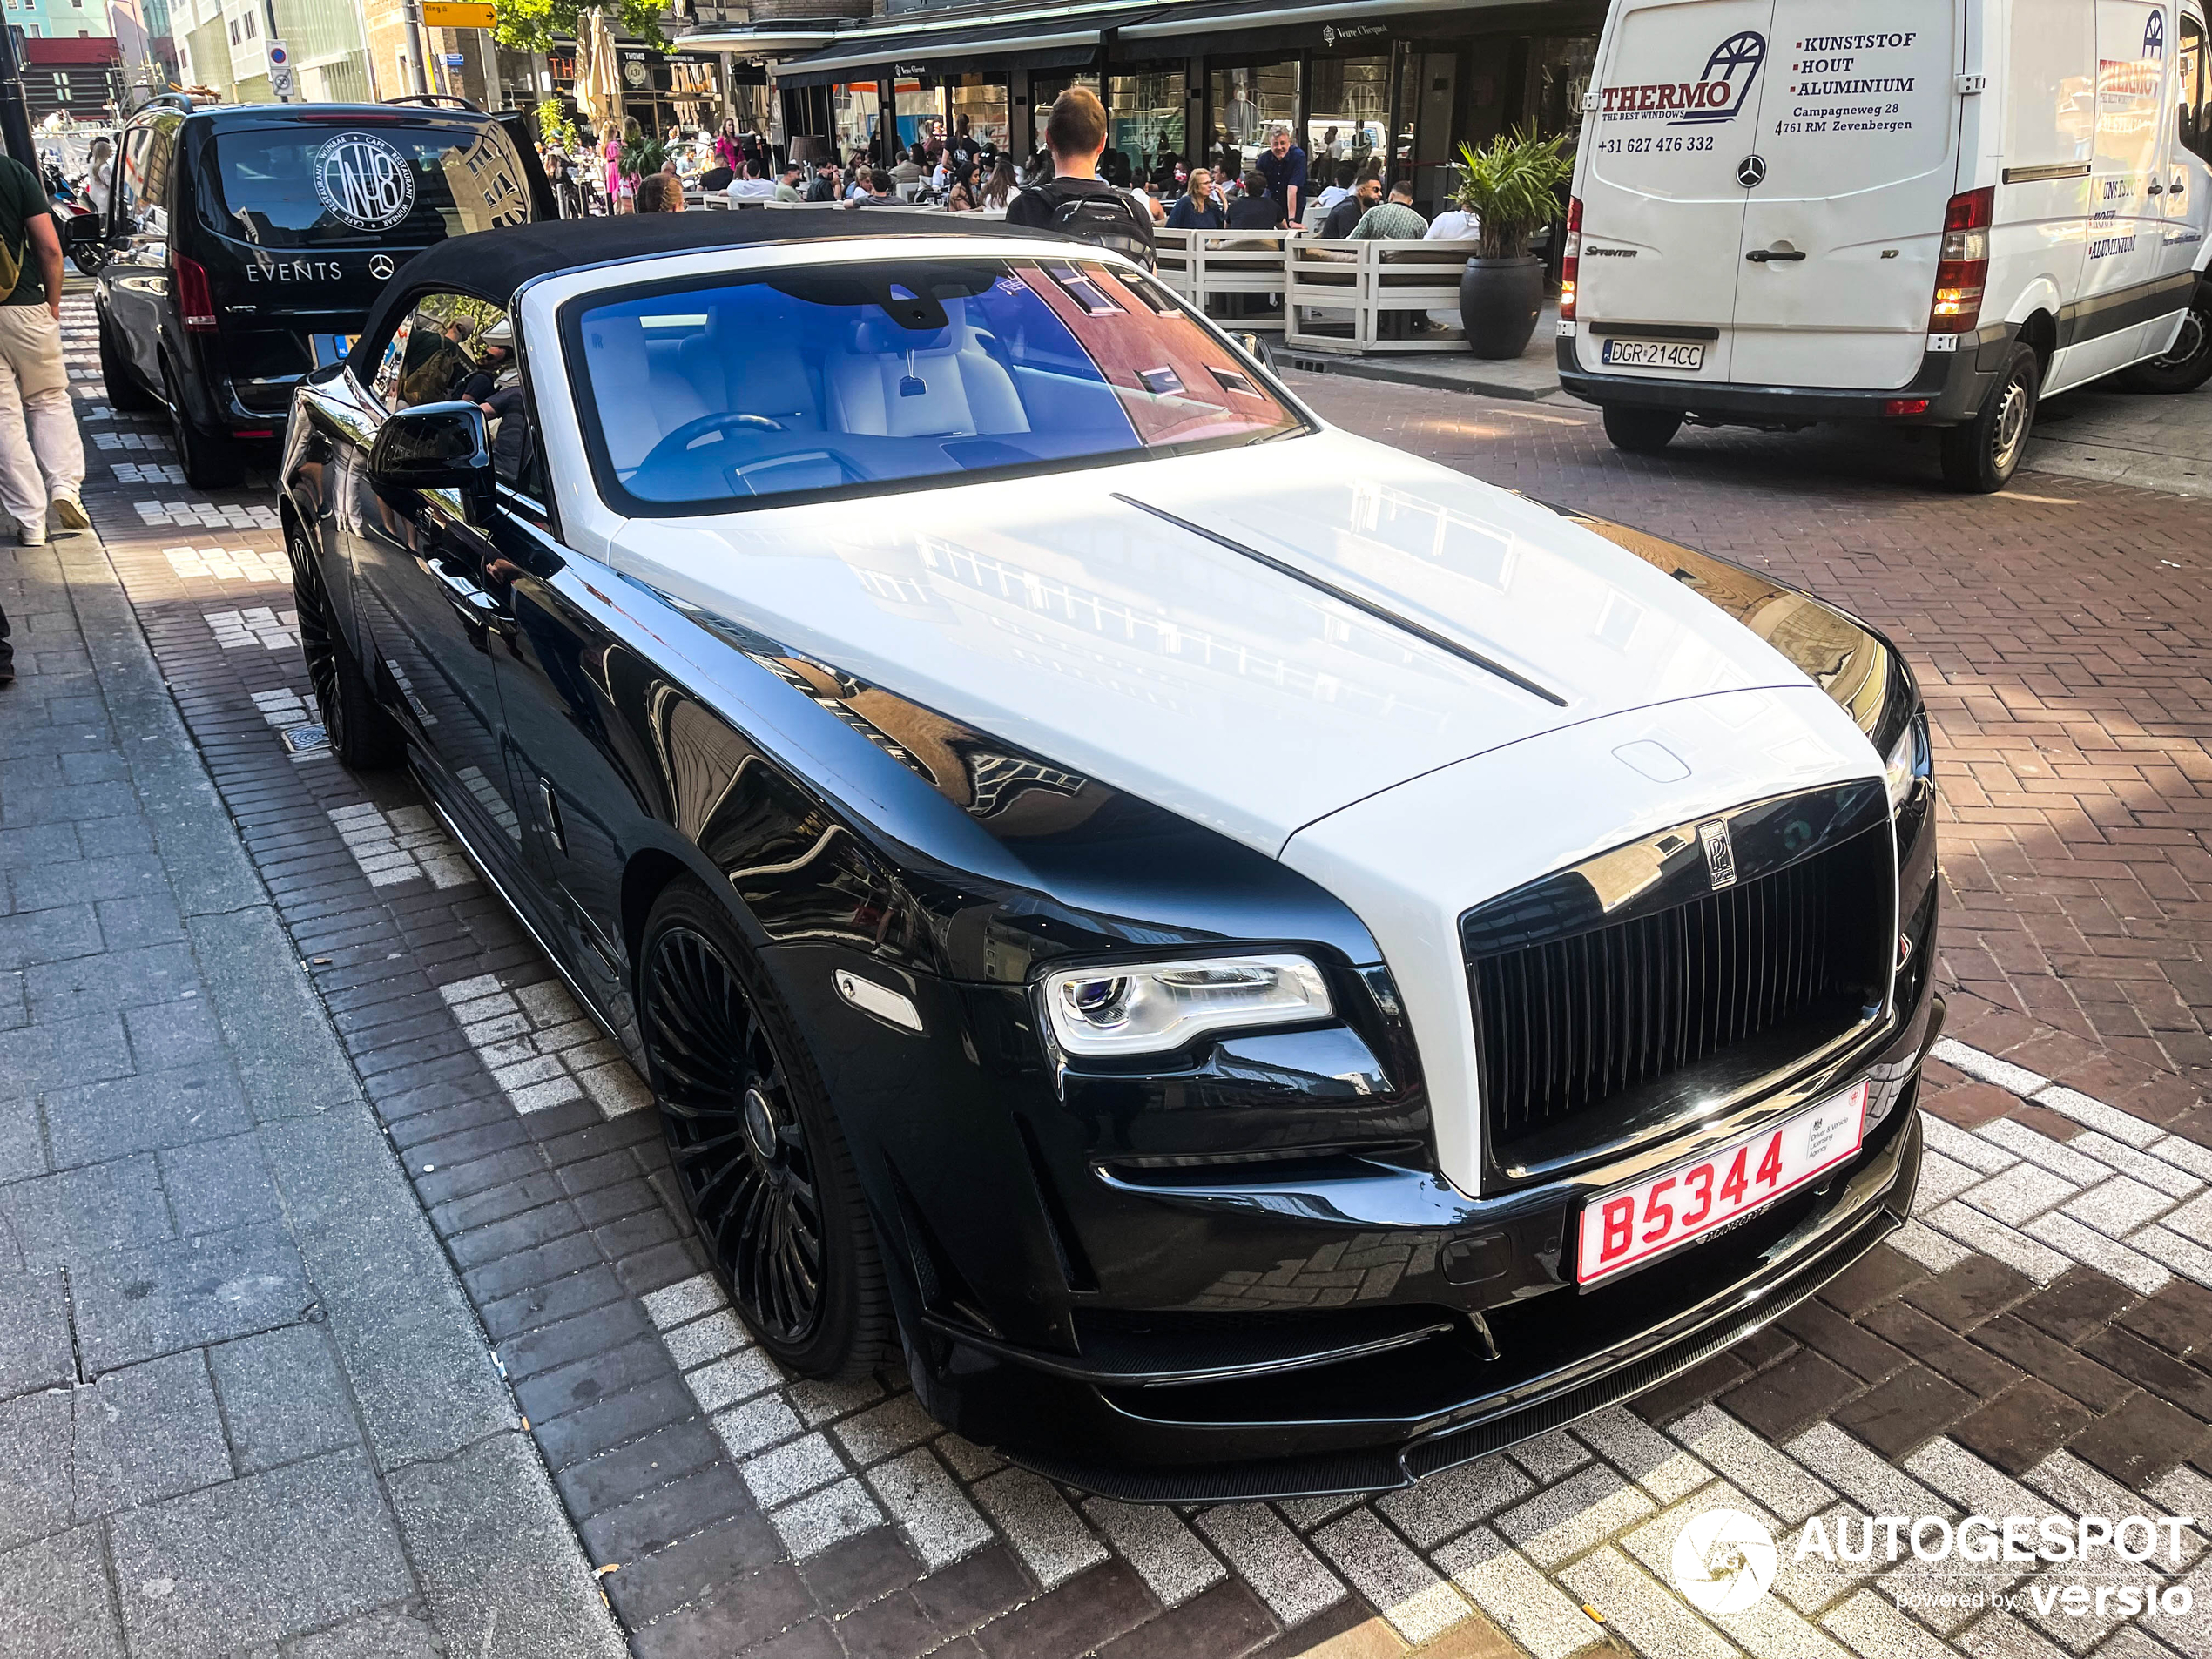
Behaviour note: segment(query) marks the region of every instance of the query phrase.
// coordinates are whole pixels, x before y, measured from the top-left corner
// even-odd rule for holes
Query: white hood
[[[1278,856],[1300,827],[1401,782],[1546,732],[1632,709],[1745,687],[1805,687],[1806,678],[1771,648],[1662,573],[1538,505],[1361,439],[1329,432],[1246,449],[1077,470],[1049,476],[698,518],[628,521],[614,537],[612,561],[626,576],[749,625],[788,646]],[[1556,703],[1370,611],[1385,610],[1556,694]],[[1131,503],[1164,511],[1358,599],[1358,605]]]

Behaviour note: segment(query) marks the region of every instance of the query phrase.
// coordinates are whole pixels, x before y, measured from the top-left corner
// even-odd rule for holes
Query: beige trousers
[[[0,305],[0,507],[20,524],[44,528],[51,497],[79,495],[86,466],[68,388],[58,324],[44,305]]]

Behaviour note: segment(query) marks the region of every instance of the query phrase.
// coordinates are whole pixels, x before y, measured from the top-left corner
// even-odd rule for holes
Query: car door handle
[[[2148,185],[2146,193],[2151,195],[2158,195],[2165,193],[2165,186],[2154,183]]]
[[[1777,262],[1801,262],[1808,258],[1807,253],[1800,251],[1782,251],[1763,249],[1751,251],[1745,256],[1749,261],[1761,264]]]
[[[494,631],[511,639],[516,625],[497,600],[467,577],[449,570],[435,561],[418,555],[415,562],[437,585],[479,650],[489,651],[489,634]]]

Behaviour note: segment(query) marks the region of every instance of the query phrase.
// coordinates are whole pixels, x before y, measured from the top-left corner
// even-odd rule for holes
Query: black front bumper
[[[1578,1199],[1612,1173],[1477,1201],[1460,1197],[1433,1174],[1371,1164],[1364,1182],[1285,1182],[1270,1217],[1278,1246],[1300,1238],[1305,1258],[1283,1256],[1278,1274],[1252,1274],[1252,1311],[1094,1326],[1073,1353],[1028,1349],[927,1313],[908,1333],[907,1360],[919,1393],[939,1420],[1047,1477],[1123,1501],[1190,1502],[1251,1500],[1391,1488],[1536,1435],[1653,1387],[1780,1317],[1908,1217],[1921,1155],[1916,1103],[1920,1062],[1941,1023],[1941,1003],[1923,988],[1918,1005],[1849,1066],[1851,1077],[1870,1076],[1882,1109],[1858,1157],[1828,1178],[1650,1270],[1584,1292],[1571,1284],[1571,1225]],[[1290,1311],[1302,1274],[1315,1284],[1382,1271],[1395,1287],[1380,1303]]]
[[[1560,383],[1568,393],[1594,404],[1683,411],[1708,423],[1789,426],[1830,421],[1877,420],[1893,424],[1935,426],[1963,424],[1977,414],[2006,363],[2014,330],[1998,324],[1961,339],[1957,352],[1925,352],[1920,369],[1909,384],[1893,389],[1869,391],[1673,380],[1592,372],[1581,367],[1575,354],[1576,338],[1561,338],[1557,347]],[[1914,416],[1889,416],[1884,411],[1893,401],[1928,399],[1928,409]]]

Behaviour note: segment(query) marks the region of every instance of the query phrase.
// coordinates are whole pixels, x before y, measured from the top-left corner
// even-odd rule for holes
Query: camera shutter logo
[[[317,197],[327,212],[353,229],[368,232],[388,230],[400,225],[413,210],[415,189],[412,170],[403,154],[380,137],[362,132],[346,132],[333,137],[317,150],[311,167]]]
[[[1744,1611],[1767,1592],[1776,1575],[1779,1554],[1773,1535],[1759,1520],[1735,1510],[1716,1509],[1690,1518],[1678,1533],[1672,1553],[1671,1567],[1674,1583],[1691,1606],[1707,1614],[1723,1615]]]

